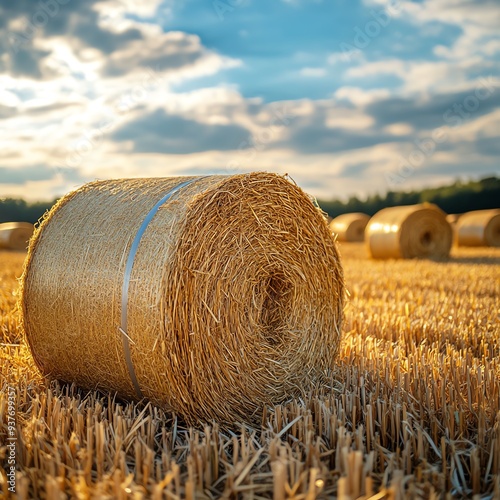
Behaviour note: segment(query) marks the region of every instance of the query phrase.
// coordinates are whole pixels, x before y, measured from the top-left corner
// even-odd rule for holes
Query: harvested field
[[[500,288],[500,248],[453,248],[450,260],[443,262],[405,260],[371,261],[363,244],[341,243],[340,247],[349,294],[338,366],[328,386],[266,411],[258,428],[245,426],[221,427],[216,422],[203,428],[187,428],[182,422],[150,405],[120,403],[111,396],[47,382],[41,378],[22,338],[15,306],[24,253],[0,252],[0,466],[8,470],[9,394],[15,394],[15,459],[17,467],[16,490],[19,498],[219,498],[326,498],[335,495],[345,499],[366,498],[437,498],[448,492],[455,498],[500,498],[500,334],[499,330]],[[8,495],[7,476],[2,472],[0,491]]]

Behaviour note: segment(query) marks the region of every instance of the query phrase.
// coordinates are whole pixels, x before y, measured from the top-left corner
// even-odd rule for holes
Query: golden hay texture
[[[4,223],[0,224],[0,249],[19,250],[26,250],[28,247],[28,242],[32,235],[34,230],[33,224],[22,222],[17,222],[13,223]]]
[[[336,369],[329,384],[300,398],[264,411],[261,425],[226,429],[216,423],[200,428],[185,428],[177,418],[149,404],[125,404],[96,392],[87,393],[40,377],[25,341],[18,341],[19,317],[14,307],[22,265],[20,254],[0,251],[0,319],[4,336],[0,344],[0,497],[8,494],[7,465],[8,394],[14,394],[17,478],[16,485],[18,499],[181,499],[239,498],[324,499],[338,495],[343,500],[361,498],[388,499],[489,498],[500,498],[500,352],[498,324],[500,248],[454,248],[449,261],[407,260],[391,261],[369,260],[363,244],[340,244],[347,287],[350,292]]]
[[[453,236],[451,226],[446,220],[445,214],[435,205],[428,203],[422,204],[387,208],[380,211],[372,217],[365,231],[365,237],[370,253],[373,258],[387,259],[392,258],[444,258],[448,257],[452,244]]]
[[[348,214],[343,214],[335,218],[330,222],[329,227],[332,233],[337,236],[338,241],[351,242],[359,242],[364,241],[364,235],[365,229],[371,217],[363,213],[346,213]]]
[[[25,332],[36,362],[44,374],[85,387],[112,390],[127,398],[142,396],[163,408],[172,410],[189,422],[216,420],[220,422],[251,421],[266,404],[278,403],[322,381],[330,368],[334,367],[339,341],[344,292],[342,272],[335,244],[322,214],[299,188],[282,177],[273,174],[258,173],[232,176],[212,176],[201,178],[134,179],[94,182],[65,197],[47,216],[31,243],[24,279],[23,308]],[[126,312],[122,307],[126,266],[133,239],[150,209],[177,185],[193,179],[160,207],[143,235],[132,267]],[[126,360],[127,348],[131,354],[130,365]],[[122,346],[125,335],[129,346]]]
[[[492,210],[483,210],[468,212],[461,216],[457,223],[456,229],[458,246],[485,246],[500,247],[500,209],[494,209]]]
[[[446,219],[452,226],[456,224],[460,218],[462,214],[448,214],[446,217]]]

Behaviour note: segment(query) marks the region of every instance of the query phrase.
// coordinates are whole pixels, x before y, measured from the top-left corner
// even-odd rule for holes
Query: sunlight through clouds
[[[223,173],[257,170],[285,171],[318,196],[327,197],[392,190],[388,176],[408,167],[411,175],[402,179],[402,189],[464,175],[475,176],[497,171],[500,152],[493,139],[499,127],[500,93],[500,8],[497,2],[452,0],[415,2],[391,0],[276,2],[263,11],[255,2],[233,3],[231,12],[219,20],[210,2],[191,0],[181,2],[122,0],[78,2],[59,0],[0,2],[0,119],[2,124],[0,176],[0,196],[21,195],[31,199],[51,197],[94,178],[188,174],[201,171]]]

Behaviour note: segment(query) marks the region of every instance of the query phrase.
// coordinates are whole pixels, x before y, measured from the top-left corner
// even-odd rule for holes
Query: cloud
[[[320,78],[326,76],[327,72],[325,68],[305,67],[300,70],[300,72],[301,76],[315,78]]]
[[[377,124],[383,126],[398,123],[405,123],[417,129],[426,129],[438,127],[445,125],[451,121],[453,125],[456,121],[453,117],[465,119],[475,119],[492,111],[500,106],[500,88],[491,86],[480,86],[467,91],[444,94],[437,94],[423,99],[392,97],[378,100],[366,106],[366,112],[373,117]],[[477,89],[481,89],[478,94],[484,99],[479,100],[476,96]]]
[[[164,110],[157,110],[125,124],[112,134],[112,138],[117,141],[131,141],[133,145],[133,151],[140,153],[186,154],[214,150],[221,150],[221,151],[238,149],[242,143],[248,140],[250,134],[248,130],[238,125],[206,124],[174,115],[168,115]]]
[[[26,76],[35,79],[40,79],[51,76],[51,72],[44,67],[43,60],[51,53],[48,51],[32,48],[31,50],[21,49],[14,55],[12,55],[6,68],[12,76],[16,77],[19,76]]]
[[[104,54],[111,54],[118,50],[122,47],[132,42],[142,42],[145,40],[142,31],[136,28],[130,28],[120,32],[115,32],[101,27],[97,22],[97,15],[93,11],[85,20],[79,19],[73,29],[72,34],[78,40],[77,47],[92,47],[97,49]]]
[[[409,16],[417,22],[425,22],[438,21],[447,24],[454,24],[460,26],[471,24],[489,30],[497,30],[500,19],[500,14],[497,0],[442,0],[438,3],[431,0],[426,0],[422,2],[412,2],[407,0],[401,2],[401,11],[405,14]]]
[[[349,86],[343,86],[336,90],[333,96],[334,100],[341,105],[353,108],[363,108],[365,105],[375,101],[389,97],[391,94],[388,89],[363,89],[359,87]]]
[[[365,10],[347,1],[332,31],[329,3],[298,0],[295,5],[273,4],[265,14],[257,10],[255,2],[246,3],[246,12],[234,10],[231,20],[221,24],[209,2],[203,6],[170,0],[115,0],[60,3],[55,15],[43,11],[39,0],[0,1],[0,119],[5,120],[1,140],[0,193],[49,197],[95,177],[230,173],[263,169],[290,174],[298,183],[322,197],[387,189],[386,173],[398,172],[402,162],[438,127],[446,128],[447,136],[405,182],[404,187],[451,178],[458,172],[489,172],[500,155],[496,138],[500,120],[499,85],[488,97],[474,100],[481,77],[498,75],[498,2],[454,0],[412,2],[401,0],[388,28],[347,60],[338,45],[353,35],[352,26],[365,26],[374,5],[387,6],[387,0],[363,0]],[[294,40],[287,38],[291,28],[295,33]],[[287,23],[281,23],[281,14],[287,14]],[[48,5],[60,0],[40,0]],[[237,34],[245,31],[245,41]],[[240,71],[225,71],[240,66]]]
[[[447,59],[462,61],[472,57],[476,57],[482,54],[490,56],[500,51],[498,44],[490,37],[497,37],[500,20],[500,11],[497,0],[442,0],[438,2],[431,0],[417,2],[406,0],[401,0],[398,4],[399,17],[404,20],[417,26],[430,25],[437,22],[443,25],[452,25],[460,28],[461,34],[450,46],[437,46],[435,50],[436,54]],[[369,5],[378,5],[385,4],[387,0],[364,0]]]
[[[52,179],[55,175],[54,171],[45,165],[41,164],[25,166],[13,168],[0,167],[0,184],[24,184],[28,182],[34,182]]]
[[[484,155],[496,158],[500,157],[500,142],[497,137],[483,137],[477,139],[474,143],[474,147],[476,152]]]
[[[356,89],[342,89],[331,99],[318,101],[306,100],[267,104],[259,100],[247,100],[234,90],[220,89],[204,89],[198,91],[168,95],[162,108],[158,106],[158,98],[149,96],[144,103],[122,117],[98,138],[97,145],[83,156],[76,169],[64,169],[66,180],[57,185],[71,185],[78,181],[68,179],[71,172],[86,180],[97,177],[230,173],[262,169],[287,172],[302,185],[310,187],[317,196],[327,196],[329,185],[342,186],[355,185],[361,190],[388,189],[385,173],[398,172],[402,162],[442,121],[442,112],[446,107],[465,100],[470,93],[441,94],[417,101],[409,97],[398,97]],[[478,110],[456,127],[449,127],[447,141],[436,145],[435,152],[417,168],[405,187],[420,178],[438,179],[441,174],[453,177],[453,168],[460,170],[466,158],[468,163],[474,159],[481,168],[478,172],[491,169],[495,156],[494,130],[498,128],[500,116],[498,94],[480,102],[484,109]],[[12,151],[22,151],[24,156],[11,159],[9,165],[20,165],[47,158],[51,149],[66,145],[69,151],[86,137],[92,121],[79,132],[77,125],[82,119],[97,120],[105,111],[102,104],[97,103],[88,114],[81,111],[67,115],[72,120],[62,128],[66,135],[60,135],[61,126],[53,127],[54,135],[34,125],[29,148],[8,139]],[[71,106],[51,108],[52,120],[57,124],[57,117],[71,112]],[[36,111],[32,114],[11,119],[31,121],[43,119],[44,113]],[[61,152],[57,165],[62,163],[68,152]],[[67,138],[74,136],[76,143]],[[354,106],[351,99],[358,100]]]
[[[392,59],[390,60],[382,60],[365,63],[349,68],[346,72],[346,76],[349,78],[365,78],[371,76],[376,76],[386,74],[393,75],[404,78],[407,73],[409,64],[408,62],[398,59]]]
[[[195,70],[195,72],[209,74],[215,72],[225,66],[233,66],[239,64],[234,60],[218,56],[203,47],[198,36],[179,32],[160,33],[144,43],[144,40],[136,41],[127,45],[122,49],[115,52],[108,57],[103,65],[102,74],[106,77],[117,77],[136,71],[152,69],[161,74],[176,72],[178,76],[181,69]]]
[[[348,130],[338,127],[328,128],[320,122],[316,122],[294,128],[290,135],[288,146],[300,153],[305,154],[312,155],[328,153],[337,153],[352,150],[359,150],[372,147],[383,143],[394,142],[400,142],[411,137],[405,135],[395,135],[381,131],[360,131]]]
[[[142,71],[146,68],[167,73],[177,72],[184,67],[183,77],[198,76],[213,73],[224,67],[233,67],[240,63],[233,59],[220,56],[202,46],[198,36],[172,31],[164,34],[159,25],[139,19],[131,20],[128,16],[130,6],[135,9],[136,15],[153,15],[160,6],[160,1],[152,0],[144,4],[130,0],[71,2],[64,3],[60,0],[48,0],[44,3],[30,0],[11,2],[0,5],[0,15],[3,20],[0,30],[0,49],[4,55],[0,59],[0,71],[15,77],[23,76],[35,80],[50,79],[64,76],[69,61],[74,60],[73,67],[87,79],[95,79],[95,69],[100,66],[102,76],[114,78]],[[61,46],[65,47],[61,58],[56,56],[61,51]]]
[[[174,0],[107,0],[99,3],[95,7],[99,12],[101,16],[114,19],[123,17],[132,11],[138,17],[152,19],[160,10],[163,14],[171,9],[174,3]]]
[[[16,108],[11,106],[5,106],[0,104],[0,119],[4,119],[9,118],[16,115]]]
[[[51,37],[63,35],[69,35],[68,39],[72,40],[79,39],[87,45],[98,48],[104,52],[111,52],[125,42],[142,37],[139,29],[128,29],[121,32],[105,29],[101,26],[99,8],[100,0],[89,0],[85,2],[79,2],[64,0],[22,0],[17,2],[11,2],[3,1],[0,10],[4,22],[3,27],[8,28],[7,33],[17,38],[17,42],[31,41],[37,38]],[[12,48],[16,48],[15,39]],[[115,2],[116,7],[122,2]]]
[[[437,2],[430,0],[415,1],[401,0],[395,3],[397,8],[394,12],[394,22],[390,27],[395,43],[387,47],[386,54],[397,54],[397,58],[390,56],[383,57],[381,51],[367,51],[361,61],[352,61],[345,74],[349,80],[366,82],[366,78],[375,77],[386,81],[389,76],[399,79],[399,85],[392,84],[402,93],[420,95],[432,93],[445,93],[467,89],[477,76],[489,74],[498,75],[498,58],[500,54],[500,46],[498,38],[498,27],[500,23],[500,11],[497,0],[444,0]],[[387,0],[363,0],[368,8],[387,7]],[[341,55],[333,53],[331,57],[333,62],[337,61]],[[422,48],[413,50],[413,45]],[[392,50],[399,45],[399,51]],[[420,40],[426,40],[426,45]],[[425,46],[425,52],[421,49]]]

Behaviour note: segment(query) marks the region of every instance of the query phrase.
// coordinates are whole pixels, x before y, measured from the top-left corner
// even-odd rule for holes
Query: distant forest
[[[49,208],[54,204],[56,200],[43,202],[42,201],[33,203],[29,203],[22,199],[6,198],[0,200],[0,223],[7,222],[29,222],[34,223],[38,221]]]
[[[332,217],[351,212],[363,212],[369,215],[373,215],[382,208],[403,205],[409,205],[424,202],[431,202],[436,204],[447,213],[462,213],[473,210],[493,208],[500,208],[500,177],[488,177],[475,181],[458,181],[446,186],[406,192],[396,192],[390,191],[384,195],[373,195],[364,200],[352,196],[348,201],[332,200],[318,200],[319,206]],[[36,223],[56,200],[45,202],[27,203],[24,199],[0,198],[0,223],[22,221]]]
[[[500,208],[500,177],[487,177],[476,181],[456,181],[450,185],[434,188],[426,188],[421,190],[396,192],[390,191],[383,195],[372,195],[365,199],[360,199],[352,196],[348,201],[332,200],[318,200],[320,207],[332,217],[351,212],[361,212],[371,215],[386,207],[409,205],[425,202],[434,203],[447,213],[454,214],[459,214],[474,210]]]

